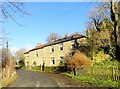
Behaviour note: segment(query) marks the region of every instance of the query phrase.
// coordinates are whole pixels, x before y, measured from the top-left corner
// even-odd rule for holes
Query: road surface
[[[42,72],[38,72],[23,70],[17,70],[17,72],[18,76],[16,80],[7,87],[56,87],[58,89],[58,87],[91,87],[91,86],[90,84],[75,80],[74,80],[69,77],[65,76],[61,74],[50,73]]]
[[[51,77],[47,76],[43,73],[39,72],[27,71],[23,70],[19,70],[17,71],[18,75],[17,79],[11,84],[7,87],[59,87],[57,82],[53,79]]]

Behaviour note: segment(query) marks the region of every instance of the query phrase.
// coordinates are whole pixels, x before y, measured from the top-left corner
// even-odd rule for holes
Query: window
[[[29,66],[29,62],[27,60],[27,66]]]
[[[36,61],[33,61],[33,66],[36,66],[37,65]]]
[[[74,42],[75,48],[78,48],[79,44],[77,41],[77,39],[75,39]]]
[[[63,60],[64,59],[63,56],[60,56],[60,60]]]
[[[54,65],[55,63],[54,57],[51,57],[51,65]]]
[[[36,57],[38,57],[38,51],[36,51]]]
[[[62,43],[60,44],[59,45],[59,51],[63,50],[63,43]]]
[[[28,56],[26,56],[26,59],[28,59]]]
[[[29,58],[28,54],[26,54],[25,57],[27,60]]]
[[[60,56],[59,65],[62,66],[64,65],[64,61],[63,58],[64,60],[63,56]]]
[[[74,41],[71,41],[71,48],[74,49],[75,47]]]
[[[41,62],[41,65],[44,65],[45,63],[43,59]]]
[[[73,49],[78,48],[79,44],[77,41],[77,39],[73,40],[71,42],[71,48]]]
[[[50,52],[54,52],[54,46],[51,46]]]

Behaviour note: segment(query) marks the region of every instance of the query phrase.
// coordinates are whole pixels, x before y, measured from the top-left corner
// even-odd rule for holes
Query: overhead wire
[[[42,27],[42,29],[47,26],[48,26],[56,21],[60,19],[71,12],[77,8],[79,8],[81,5],[80,4],[72,8],[60,15],[55,18],[54,18],[51,20],[46,24]]]

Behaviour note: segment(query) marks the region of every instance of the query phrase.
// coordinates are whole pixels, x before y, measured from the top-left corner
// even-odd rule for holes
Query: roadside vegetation
[[[1,86],[0,87],[4,87],[8,85],[9,84],[14,81],[17,75],[16,74],[16,68],[15,70],[16,61],[15,56],[14,58],[8,48],[3,48],[1,49],[2,55],[2,64],[0,65],[2,65],[0,69],[0,77],[1,79],[0,84]]]
[[[14,75],[8,78],[2,79],[0,82],[0,88],[8,86],[10,84],[16,80],[17,76],[17,74],[14,74]]]
[[[99,61],[93,60],[85,61],[87,60],[83,58],[85,57],[79,52],[78,51],[77,55],[74,55],[72,60],[71,58],[67,57],[68,58],[66,59],[70,61],[67,63],[67,68],[66,72],[64,72],[60,73],[68,76],[72,78],[73,79],[79,80],[83,82],[90,83],[88,84],[94,85],[100,87],[120,87],[119,85],[120,83],[119,79],[120,81],[120,72],[119,68],[120,62],[119,62],[116,60],[112,60],[108,59]],[[78,52],[79,53],[79,57],[78,54]]]
[[[101,80],[101,79],[88,76],[74,76],[73,74],[65,73],[61,73],[72,78],[72,79],[81,80],[79,81],[85,82],[89,84],[94,85],[98,87],[119,87],[119,83],[120,83],[119,81],[112,81],[111,79],[105,80]]]
[[[70,60],[66,62],[68,70],[64,73],[61,73],[75,79],[82,81],[87,82],[94,85],[105,87],[120,87],[119,84],[120,84],[119,79],[120,81],[120,71],[119,67],[120,63],[120,55],[119,57],[120,51],[120,32],[118,24],[119,22],[118,16],[119,18],[120,12],[118,12],[118,4],[120,4],[120,3],[114,2],[108,2],[106,3],[102,2],[104,3],[99,3],[98,7],[94,8],[93,9],[91,14],[90,15],[90,21],[87,27],[86,32],[87,41],[86,39],[86,45],[84,45],[80,44],[79,48],[76,49],[80,51],[79,54],[79,56],[74,54],[78,53],[74,49],[74,53],[70,58],[70,56],[64,59],[66,60]],[[91,62],[85,60],[87,59],[91,59]],[[80,55],[82,52],[84,55]],[[85,58],[84,54],[85,55],[88,56]],[[86,47],[87,49],[87,50],[85,49]],[[81,49],[82,47],[82,51]],[[72,68],[71,66],[72,64]]]

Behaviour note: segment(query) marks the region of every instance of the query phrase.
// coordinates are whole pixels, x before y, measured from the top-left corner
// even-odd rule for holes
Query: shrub
[[[91,61],[86,55],[82,53],[78,50],[73,50],[75,51],[71,52],[71,54],[66,56],[65,59],[68,67],[72,69],[74,71],[74,75],[76,75],[76,71],[75,68],[77,68],[91,65]]]
[[[41,66],[35,66],[31,68],[34,70],[41,70]]]
[[[60,61],[59,65],[62,66],[64,66],[65,62],[64,64],[64,60],[60,60]]]
[[[95,62],[100,62],[106,60],[111,60],[111,59],[110,55],[104,53],[104,51],[99,51],[98,53],[93,55],[93,60],[94,58]]]

